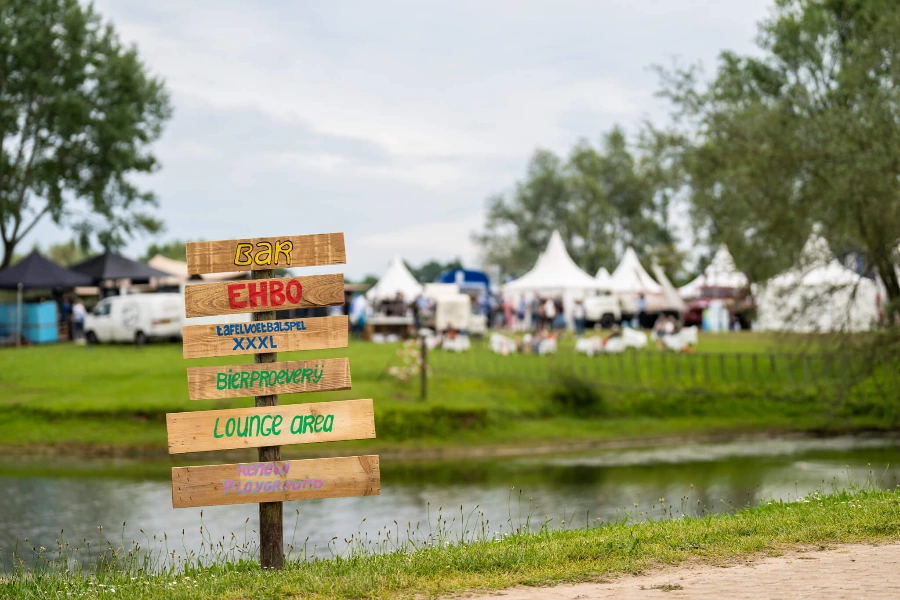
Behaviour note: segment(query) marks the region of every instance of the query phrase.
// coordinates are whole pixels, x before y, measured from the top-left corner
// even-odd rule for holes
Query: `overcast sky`
[[[459,256],[470,265],[478,262],[469,234],[482,226],[486,197],[510,189],[537,146],[564,153],[580,138],[595,139],[617,122],[633,133],[643,119],[663,122],[666,108],[654,95],[658,85],[649,65],[702,61],[709,72],[722,48],[752,53],[757,21],[767,15],[772,0],[641,0],[545,1],[360,2],[101,0],[96,5],[127,42],[135,42],[148,67],[167,81],[175,112],[155,150],[163,168],[143,183],[158,195],[167,239],[192,240],[340,231],[346,232],[349,277],[381,272],[396,252],[413,264]],[[72,235],[46,223],[25,243],[61,241]],[[131,255],[142,253],[151,240],[143,237],[127,247]]]

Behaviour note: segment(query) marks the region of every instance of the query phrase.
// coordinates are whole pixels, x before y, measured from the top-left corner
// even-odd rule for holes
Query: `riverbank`
[[[383,554],[366,553],[362,542],[325,560],[288,563],[284,572],[261,572],[252,561],[222,560],[205,569],[189,562],[172,571],[162,557],[150,566],[124,551],[115,556],[110,553],[94,561],[95,572],[75,574],[59,571],[52,549],[24,555],[27,563],[42,568],[0,576],[0,595],[12,598],[39,598],[63,595],[86,598],[222,598],[249,597],[292,598],[378,598],[433,597],[475,591],[492,591],[520,585],[541,586],[601,580],[671,566],[702,563],[719,565],[750,557],[775,556],[797,549],[822,550],[838,544],[875,544],[900,542],[900,491],[867,490],[823,496],[815,493],[791,503],[773,502],[732,514],[695,518],[685,517],[631,525],[626,518],[615,524],[530,533],[521,528],[497,539],[489,531],[468,529],[455,521],[423,537],[401,533],[380,543]]]
[[[388,367],[399,364],[398,345],[354,343],[347,349],[318,352],[316,357],[350,356],[354,390],[281,396],[282,404],[358,398],[375,399],[377,439],[355,442],[291,446],[284,455],[294,458],[373,451],[396,459],[510,455],[581,450],[619,444],[661,443],[675,440],[797,433],[820,435],[900,430],[900,398],[882,392],[891,387],[888,379],[879,386],[848,380],[838,361],[786,354],[784,340],[748,333],[701,337],[701,353],[692,356],[666,355],[651,349],[617,357],[576,357],[567,341],[557,357],[518,356],[498,357],[481,345],[461,356],[432,352],[428,399],[420,402],[418,380],[401,381],[388,374]],[[225,358],[184,361],[178,344],[154,344],[140,348],[129,346],[76,347],[70,344],[0,351],[0,446],[7,453],[124,457],[167,457],[165,413],[249,406],[252,399],[188,401],[185,370],[186,366],[236,364],[242,359]],[[308,353],[284,353],[284,360],[309,359]]]

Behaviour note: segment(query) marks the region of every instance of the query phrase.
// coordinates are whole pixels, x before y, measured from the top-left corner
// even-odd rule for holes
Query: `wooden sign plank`
[[[231,449],[364,439],[375,438],[373,403],[371,399],[359,400],[192,412],[166,414],[169,454]]]
[[[189,285],[185,286],[185,313],[187,317],[254,312],[263,312],[295,308],[320,307],[339,305],[344,304],[344,279],[342,274],[322,274],[324,275],[303,276],[255,280],[245,280]]]
[[[284,394],[351,389],[351,377],[348,357],[320,360],[298,361],[191,368],[187,370],[189,397],[193,400],[214,399],[253,396],[263,394]]]
[[[308,350],[343,348],[348,347],[348,332],[349,324],[347,316],[334,316],[284,320],[184,326],[182,330],[183,336],[183,355],[185,359],[205,357],[253,354],[265,350],[286,352]]]
[[[322,234],[240,239],[215,241],[187,242],[186,247],[188,270],[189,275],[200,274],[340,264],[346,263],[346,257],[343,232]]]
[[[249,503],[380,495],[380,478],[379,457],[374,455],[276,462],[182,467],[172,468],[172,508],[181,508]]]

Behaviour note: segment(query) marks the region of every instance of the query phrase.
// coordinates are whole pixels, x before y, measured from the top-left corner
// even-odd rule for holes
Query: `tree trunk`
[[[0,270],[4,269],[10,266],[13,257],[13,253],[15,245],[11,242],[4,240],[3,245],[4,251],[3,256],[2,263],[0,263]]]
[[[894,327],[900,325],[900,284],[894,264],[889,259],[880,262],[875,265],[878,272],[885,286],[887,294],[885,305],[885,322],[888,327]]]

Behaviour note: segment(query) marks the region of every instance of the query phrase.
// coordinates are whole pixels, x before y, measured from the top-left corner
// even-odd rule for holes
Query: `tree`
[[[67,242],[52,244],[48,249],[46,253],[47,258],[59,265],[66,267],[82,261],[88,258],[89,254],[83,247],[74,240],[70,240]]]
[[[174,260],[186,261],[186,243],[179,240],[172,240],[174,241],[163,243],[152,243],[147,249],[141,260],[148,261],[158,254]]]
[[[602,266],[613,267],[620,252],[631,244],[642,258],[647,258],[661,246],[673,246],[674,240],[667,226],[668,197],[660,194],[662,181],[652,169],[658,164],[636,156],[629,150],[623,131],[615,127],[604,136],[599,150],[584,140],[576,145],[565,162],[550,151],[537,150],[529,165],[525,180],[517,183],[514,192],[508,196],[499,195],[489,198],[485,232],[474,237],[482,247],[486,262],[499,265],[506,273],[520,273],[532,267],[554,230],[559,231],[576,263],[587,272],[594,273]],[[667,267],[680,268],[673,260]]]
[[[460,259],[457,258],[446,263],[442,263],[436,260],[430,260],[417,268],[407,265],[412,275],[421,283],[430,283],[435,281],[442,272],[455,269],[462,269],[463,267]]]
[[[793,264],[814,223],[821,223],[823,234],[838,252],[853,251],[865,257],[865,270],[875,270],[882,277],[895,314],[900,306],[900,285],[896,270],[900,238],[900,4],[892,0],[777,0],[772,17],[760,24],[759,44],[763,56],[744,57],[728,52],[722,53],[714,78],[704,85],[696,67],[663,72],[663,92],[675,105],[675,124],[666,132],[656,132],[677,151],[696,226],[713,241],[727,243],[739,266],[760,282]]]
[[[9,265],[16,247],[45,216],[74,230],[84,247],[93,236],[105,247],[121,246],[129,235],[143,231],[156,232],[162,225],[143,208],[156,205],[152,193],[141,191],[128,177],[134,173],[153,173],[158,163],[147,147],[158,138],[171,110],[162,80],[149,76],[135,49],[123,47],[111,25],[105,24],[91,6],[83,6],[76,0],[8,0],[0,4],[0,237],[4,246],[0,268]]]

